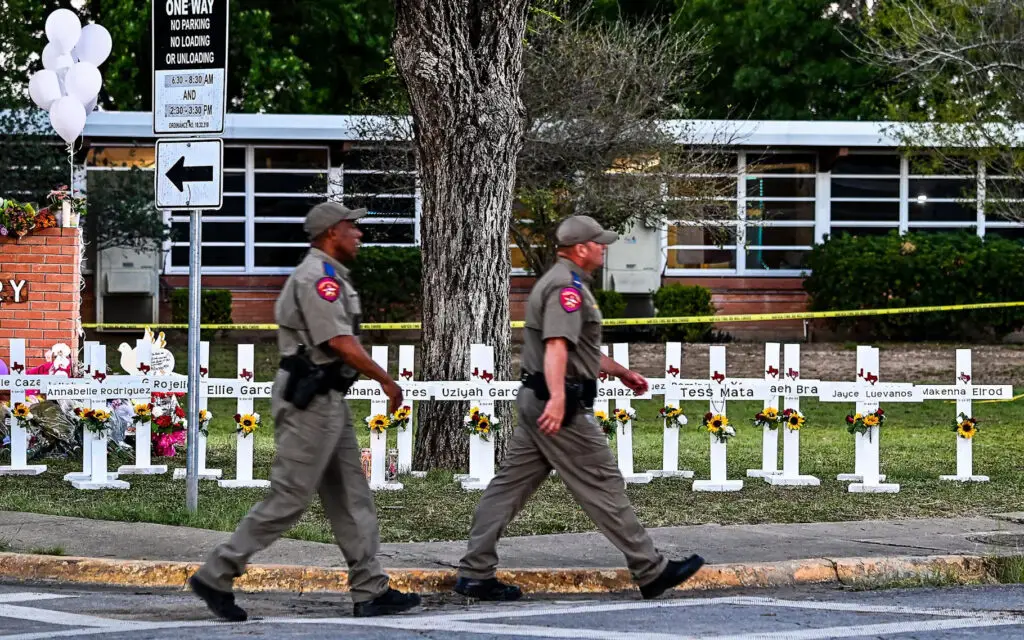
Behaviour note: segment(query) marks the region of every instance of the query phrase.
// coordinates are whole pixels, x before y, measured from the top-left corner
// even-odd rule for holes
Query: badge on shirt
[[[579,275],[575,272],[571,272],[572,276],[572,286],[578,290],[582,290],[582,281]]]
[[[340,292],[340,285],[333,277],[326,276],[317,281],[315,286],[318,294],[321,298],[329,302],[333,302],[338,299]]]
[[[582,298],[579,292],[575,288],[567,287],[560,291],[559,298],[561,306],[566,312],[571,313],[576,311],[582,306]]]

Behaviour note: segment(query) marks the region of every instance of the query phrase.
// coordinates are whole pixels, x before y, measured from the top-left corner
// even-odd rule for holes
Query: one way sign
[[[208,139],[159,139],[156,144],[156,167],[155,178],[156,206],[161,209],[192,209],[219,210],[223,203],[223,139]]]

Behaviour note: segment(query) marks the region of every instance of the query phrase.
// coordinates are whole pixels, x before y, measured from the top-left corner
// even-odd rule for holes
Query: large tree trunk
[[[517,156],[521,148],[525,113],[520,97],[523,41],[529,0],[396,0],[395,52],[398,71],[406,84],[412,109],[422,193],[421,242],[423,266],[423,347],[421,369],[426,380],[462,380],[469,374],[469,344],[477,342],[494,346],[496,379],[508,380],[511,372],[509,294],[510,259],[508,238]],[[468,403],[428,402],[419,413],[414,468],[464,468],[468,458],[468,439],[462,431]],[[501,458],[514,421],[509,403],[499,403],[500,432],[496,444]]]

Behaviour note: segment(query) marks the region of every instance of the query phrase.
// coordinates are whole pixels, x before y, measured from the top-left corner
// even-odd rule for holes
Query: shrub
[[[813,310],[866,309],[948,305],[1024,300],[1024,244],[997,236],[988,236],[983,239],[970,232],[911,233],[901,236],[894,231],[885,236],[859,237],[846,234],[829,238],[810,252],[806,264],[812,274],[803,281]],[[1000,339],[1024,326],[1024,310],[1009,308],[971,311],[945,311],[830,320],[828,324],[834,329],[850,332],[854,339],[895,340],[959,340],[983,338]]]
[[[620,318],[624,317],[626,307],[626,303],[622,294],[613,290],[598,289],[593,291],[596,300],[603,318]]]
[[[395,322],[418,321],[421,315],[421,265],[420,250],[415,247],[362,247],[356,260],[350,264],[352,281],[360,296],[364,322]]]
[[[200,308],[200,321],[204,324],[230,324],[232,320],[232,296],[230,290],[212,289],[203,289],[201,293]],[[188,323],[189,288],[178,288],[171,292],[172,318],[172,323]]]
[[[671,284],[660,287],[653,297],[656,317],[672,317],[683,316],[712,315],[716,312],[712,301],[710,288],[693,285]],[[696,324],[658,325],[658,333],[664,341],[702,342],[707,341],[712,337],[712,323],[698,323]]]

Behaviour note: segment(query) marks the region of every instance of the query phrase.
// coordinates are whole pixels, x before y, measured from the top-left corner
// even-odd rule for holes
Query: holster
[[[563,426],[570,424],[580,408],[592,409],[594,400],[597,394],[597,385],[596,380],[587,380],[565,379],[565,415],[563,419]],[[546,401],[550,399],[550,393],[543,373],[524,372],[521,377],[521,381],[525,387],[531,389],[539,400]]]
[[[357,378],[341,376],[341,363],[337,362],[322,366],[314,364],[303,346],[301,344],[297,353],[281,359],[280,368],[290,373],[282,398],[300,410],[305,410],[316,396],[325,394],[334,388],[346,394]]]

